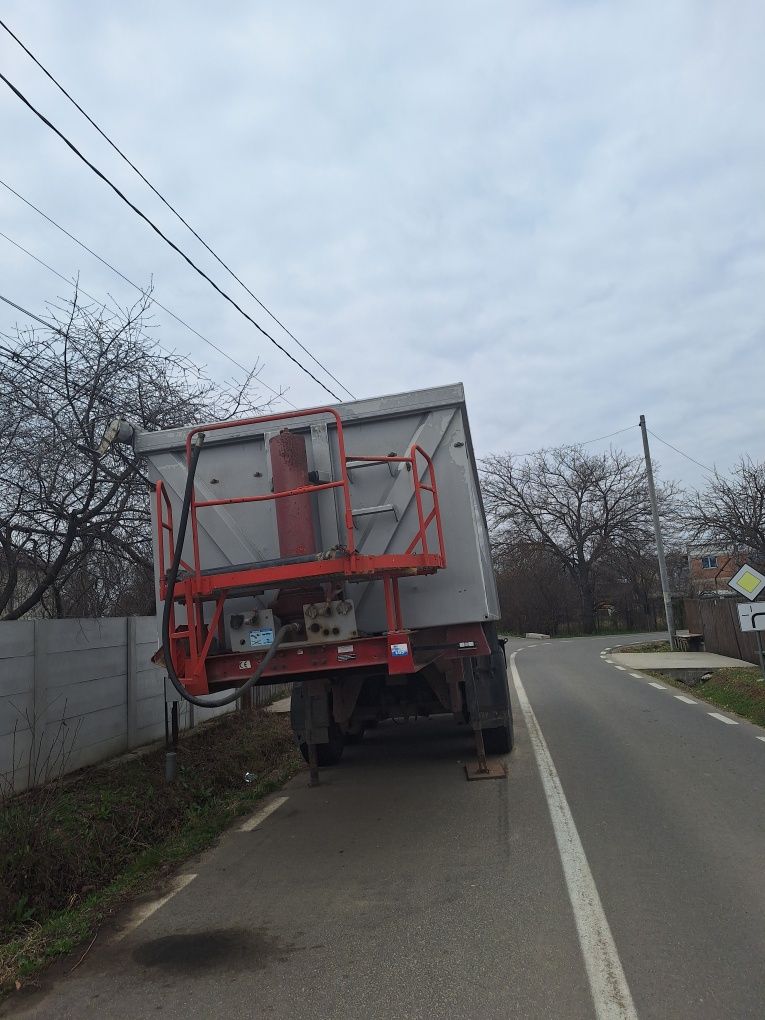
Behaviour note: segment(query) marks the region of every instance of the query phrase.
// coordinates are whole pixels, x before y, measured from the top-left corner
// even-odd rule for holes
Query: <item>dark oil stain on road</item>
[[[289,955],[303,948],[284,941],[277,936],[270,935],[264,926],[256,929],[236,928],[213,929],[166,936],[145,942],[134,950],[133,959],[141,965],[189,975],[214,969],[231,970],[246,968],[251,971],[263,969],[273,962],[286,962]]]

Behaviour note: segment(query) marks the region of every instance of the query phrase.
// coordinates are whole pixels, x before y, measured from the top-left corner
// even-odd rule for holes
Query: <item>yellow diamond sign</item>
[[[751,600],[755,599],[765,588],[765,575],[749,565],[745,563],[728,582],[729,586],[739,593]]]
[[[739,586],[749,593],[753,592],[760,582],[760,581],[751,571],[747,570],[739,579]]]

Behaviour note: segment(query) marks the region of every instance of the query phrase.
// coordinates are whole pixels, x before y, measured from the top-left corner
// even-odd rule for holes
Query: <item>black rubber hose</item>
[[[174,557],[168,574],[162,621],[162,647],[168,676],[175,689],[182,698],[193,705],[205,708],[216,708],[228,705],[239,699],[257,683],[286,636],[296,631],[296,626],[292,624],[283,625],[275,635],[274,640],[253,676],[242,686],[225,697],[212,701],[189,694],[182,685],[175,671],[172,658],[170,639],[170,620],[175,588],[185,537],[197,464],[204,439],[204,433],[199,433],[196,438],[189,467],[176,540]]]

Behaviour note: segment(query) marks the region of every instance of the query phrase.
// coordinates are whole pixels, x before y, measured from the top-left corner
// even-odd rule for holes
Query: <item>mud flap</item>
[[[290,719],[292,729],[298,744],[325,744],[329,742],[330,708],[326,681],[316,679],[293,683],[290,708]]]
[[[487,762],[487,755],[505,755],[513,749],[513,724],[504,650],[496,633],[496,628],[494,624],[486,626],[485,630],[491,651],[490,656],[482,656],[463,661],[466,699],[469,720],[474,731],[476,743],[477,762],[465,765],[468,779],[495,778],[506,774],[504,766],[499,762]]]

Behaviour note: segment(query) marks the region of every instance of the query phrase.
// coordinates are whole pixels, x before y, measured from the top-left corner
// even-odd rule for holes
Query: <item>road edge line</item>
[[[565,794],[547,744],[523,686],[513,653],[510,658],[511,672],[515,689],[535,756],[547,802],[573,913],[596,1014],[599,1020],[637,1020],[637,1013],[615,943]]]
[[[264,821],[288,800],[287,795],[274,798],[256,812],[238,828],[238,832],[248,832],[252,831]]]
[[[197,877],[196,873],[184,873],[174,876],[170,883],[168,891],[159,897],[145,904],[141,904],[133,909],[126,923],[114,936],[112,941],[117,942],[122,940],[162,907],[171,899],[188,885]]]

